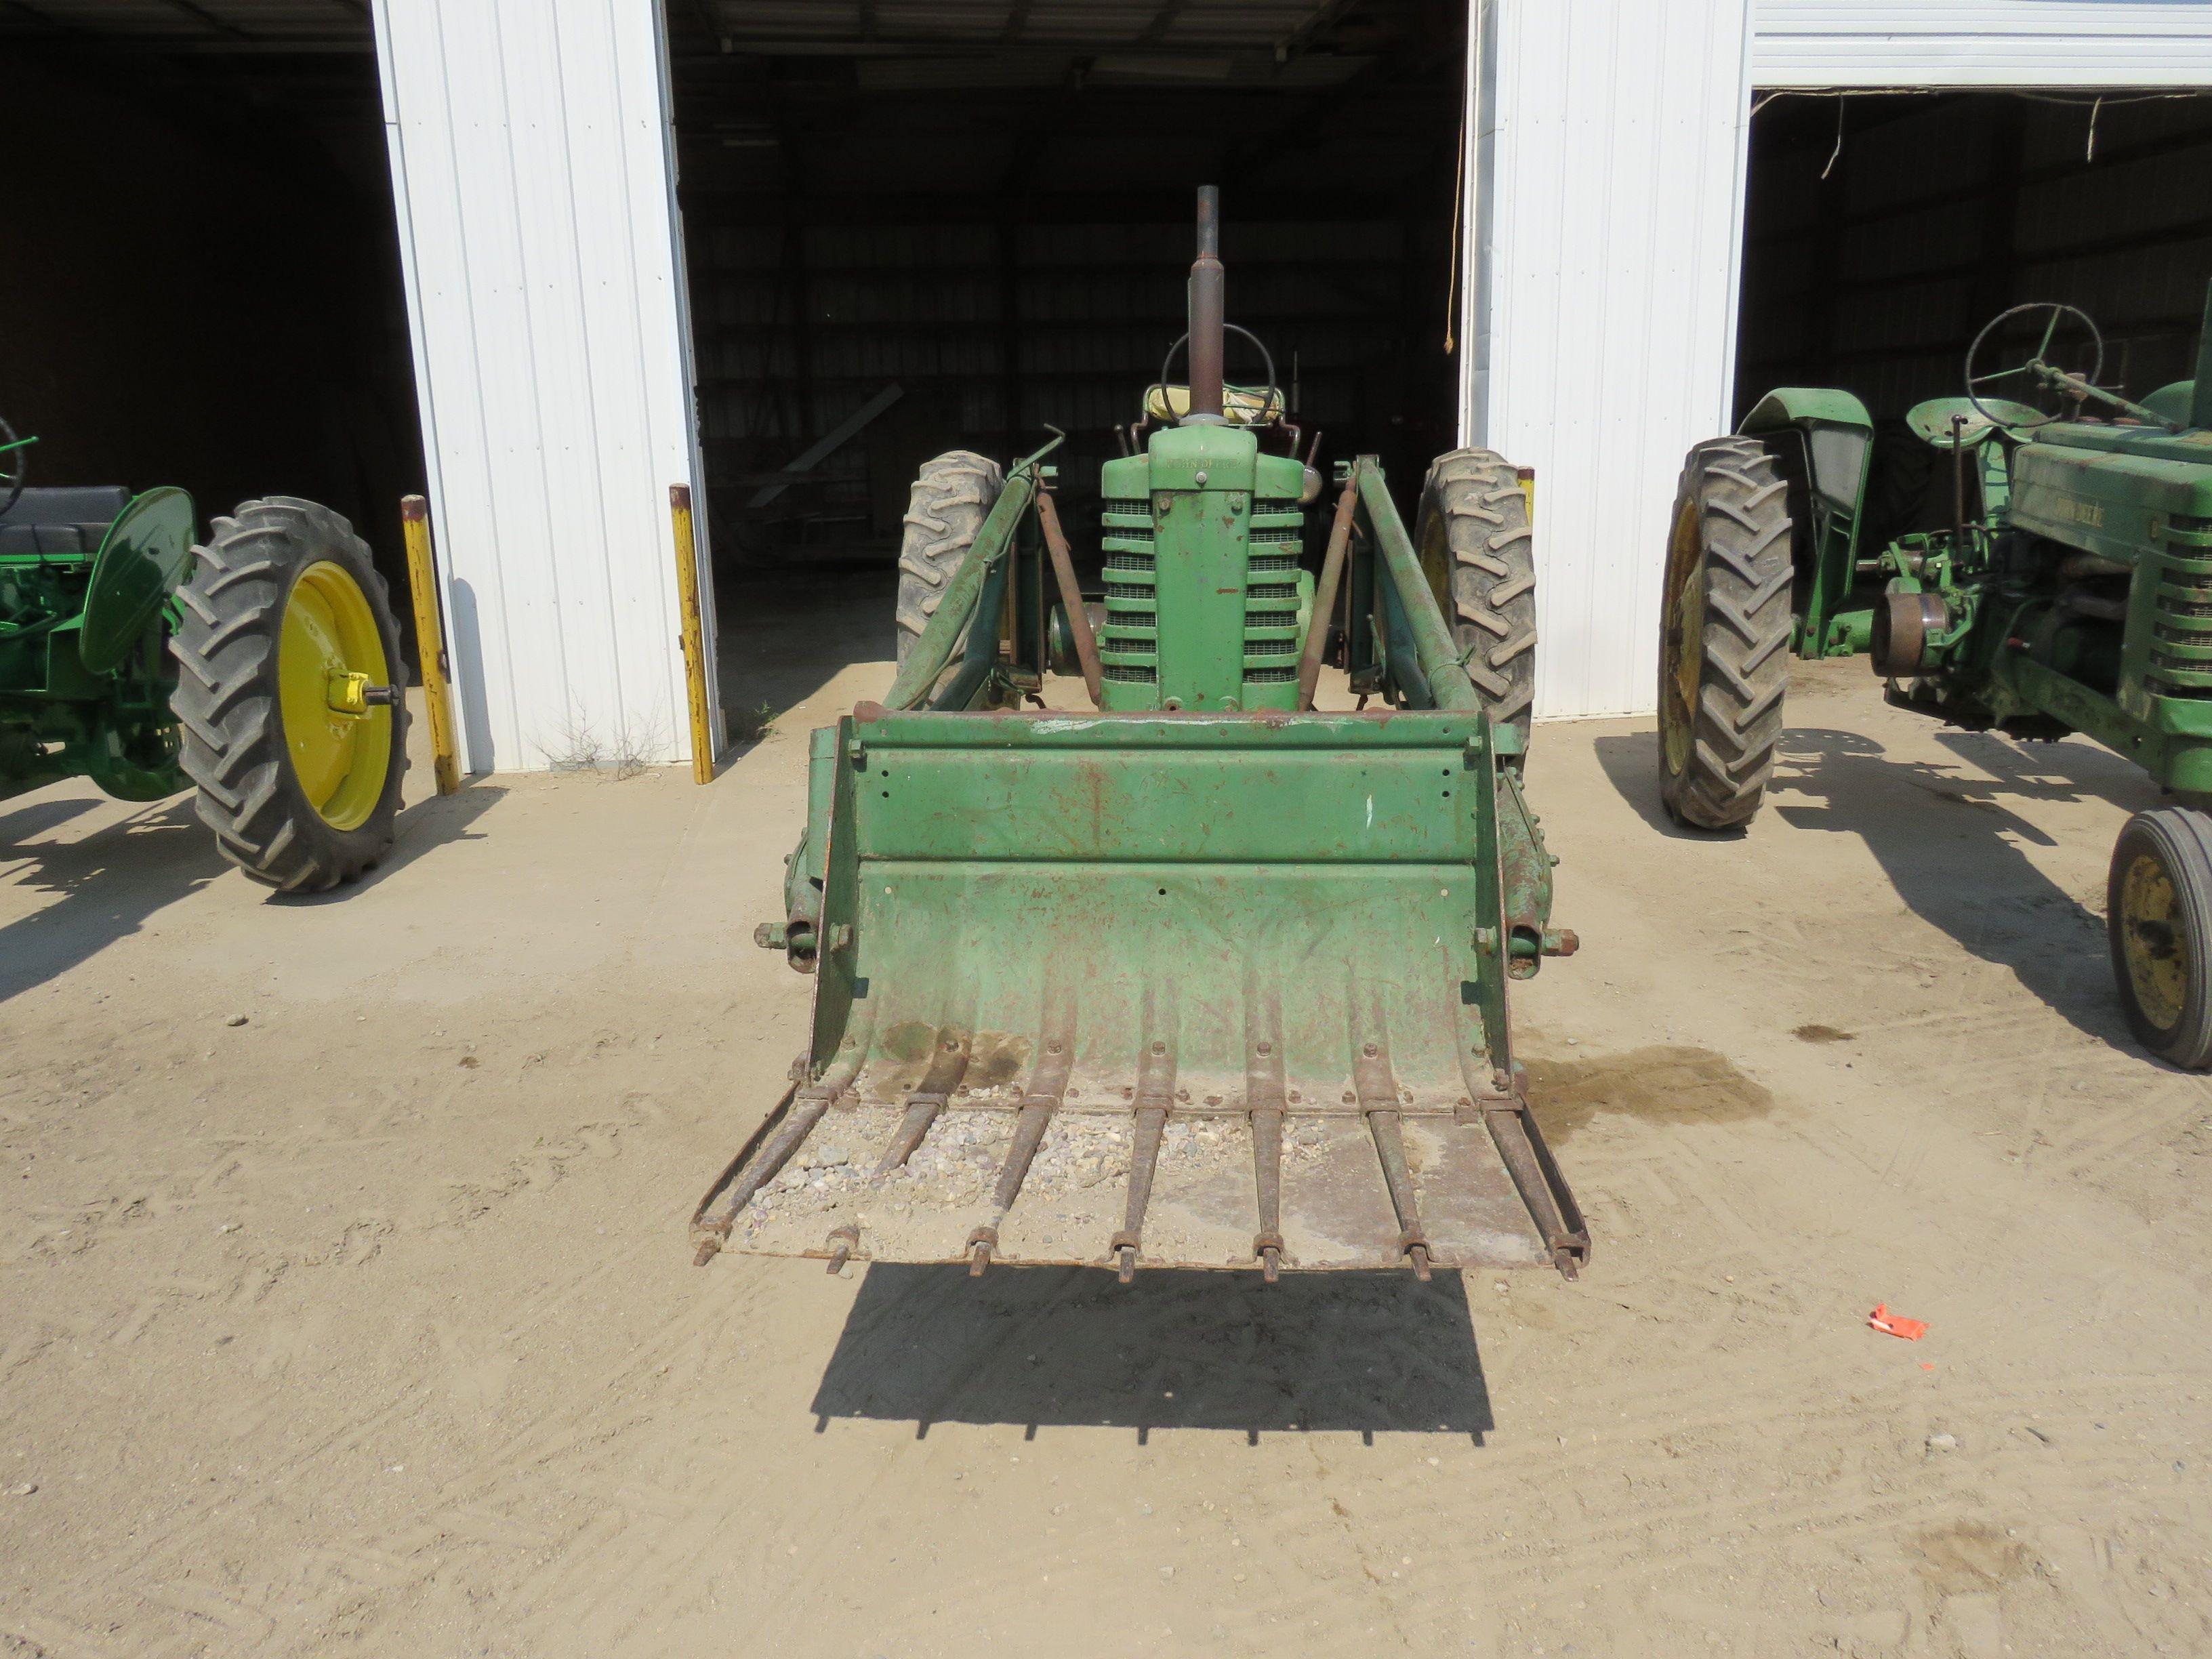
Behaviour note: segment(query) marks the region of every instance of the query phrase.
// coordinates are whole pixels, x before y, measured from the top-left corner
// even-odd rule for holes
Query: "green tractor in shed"
[[[35,441],[0,422],[0,799],[66,777],[84,776],[117,799],[151,802],[197,785],[198,809],[224,855],[258,881],[287,892],[321,891],[374,866],[391,848],[404,763],[405,714],[398,629],[368,549],[343,518],[312,502],[282,497],[246,502],[199,543],[194,503],[186,490],[167,486],[134,495],[122,487],[28,487],[27,462]]]
[[[2115,846],[2108,886],[2107,937],[2128,1024],[2151,1052],[2186,1070],[2212,1067],[2212,295],[2209,295],[2195,375],[2132,401],[2100,385],[2105,342],[2088,316],[2064,304],[2015,306],[1984,326],[1966,356],[1964,395],[1929,399],[1906,417],[1914,436],[1948,459],[1948,523],[1882,536],[1874,526],[1875,428],[1859,398],[1837,389],[1781,388],[1760,400],[1735,435],[1698,444],[1687,456],[1674,512],[1666,564],[1659,690],[1661,793],[1676,822],[1704,830],[1741,829],[1756,815],[1772,774],[1790,659],[1867,654],[1891,702],[1958,726],[2039,740],[2082,732],[2144,767],[2172,799],[2130,819]]]
[[[1303,559],[1305,508],[1323,489],[1274,383],[1229,387],[1213,191],[1202,190],[1190,286],[1188,383],[1152,386],[1123,457],[1103,466],[1103,620],[1095,629],[1054,507],[1048,447],[1006,468],[958,452],[925,466],[912,494],[902,562],[900,668],[888,695],[811,735],[807,830],[790,863],[782,915],[757,935],[815,981],[811,1033],[787,1094],[702,1199],[692,1221],[700,1262],[726,1249],[846,1261],[1096,1265],[1130,1280],[1141,1266],[1283,1271],[1582,1264],[1589,1237],[1531,1115],[1508,1033],[1506,988],[1576,942],[1550,923],[1553,863],[1522,793],[1534,610],[1527,501],[1515,470],[1484,450],[1448,453],[1430,470],[1409,536],[1373,456],[1339,463],[1335,507],[1316,571]],[[1032,708],[1054,669],[1080,672],[1087,708]],[[1324,657],[1334,656],[1360,708],[1315,706]]]

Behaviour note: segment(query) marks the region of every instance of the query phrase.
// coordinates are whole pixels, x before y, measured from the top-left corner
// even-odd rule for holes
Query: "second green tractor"
[[[368,548],[337,514],[310,501],[280,496],[246,502],[201,536],[193,500],[184,489],[27,485],[33,445],[0,422],[0,799],[64,779],[82,776],[117,799],[151,803],[190,787],[222,853],[256,881],[289,893],[317,892],[355,878],[382,860],[393,842],[405,757],[404,672],[397,624]]]
[[[2144,768],[2169,799],[2128,821],[2113,852],[2107,889],[2107,942],[2127,1023],[2146,1048],[2184,1069],[2212,1068],[2212,295],[2192,379],[2164,386],[2135,403],[2102,385],[2104,339],[2090,318],[2069,305],[2017,306],[1990,321],[1966,354],[1961,394],[1923,402],[1906,416],[1907,433],[1881,439],[1861,399],[1842,389],[1783,387],[1760,399],[1734,435],[1698,444],[1686,459],[1667,548],[1659,688],[1661,787],[1668,811],[1685,826],[1721,831],[1749,823],[1772,780],[1790,659],[1866,655],[1892,702],[1960,726],[2039,740],[2081,732]],[[1917,474],[1935,486],[1936,511],[1902,519],[1883,482]]]

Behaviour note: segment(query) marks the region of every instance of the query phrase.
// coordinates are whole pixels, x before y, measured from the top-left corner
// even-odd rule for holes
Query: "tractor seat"
[[[1266,426],[1282,417],[1284,411],[1282,396],[1277,388],[1228,385],[1224,387],[1223,411],[1228,424],[1247,426]],[[1155,383],[1146,390],[1144,405],[1146,415],[1161,424],[1172,424],[1189,411],[1189,391],[1187,385]]]
[[[132,493],[125,486],[27,487],[14,505],[0,514],[0,555],[79,556],[88,558],[97,552],[111,524],[129,503]]]

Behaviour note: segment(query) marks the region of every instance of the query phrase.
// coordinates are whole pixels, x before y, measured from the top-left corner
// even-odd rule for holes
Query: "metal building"
[[[380,110],[391,223],[356,228],[394,241],[392,374],[366,368],[300,430],[339,431],[392,382],[411,380],[413,409],[373,457],[330,467],[374,526],[416,437],[436,531],[466,765],[538,768],[598,742],[645,759],[686,759],[690,747],[668,495],[685,485],[701,507],[699,571],[726,625],[746,614],[748,571],[848,571],[856,548],[883,565],[914,458],[961,442],[1004,455],[1047,422],[1104,432],[1174,332],[1189,183],[1221,168],[1232,305],[1265,320],[1335,440],[1387,450],[1400,489],[1452,441],[1480,441],[1536,470],[1542,715],[1642,714],[1653,707],[1659,548],[1680,458],[1770,384],[1817,378],[1868,388],[1876,403],[1949,389],[1963,331],[1995,303],[2047,296],[2089,304],[2146,382],[2174,356],[2212,268],[2202,186],[2212,131],[2212,0],[373,0],[366,14],[347,0],[27,0],[0,14],[0,39],[83,63],[94,46],[172,65],[177,88],[211,72],[313,123],[349,119],[353,63]],[[381,327],[375,296],[324,320],[340,343]],[[278,295],[319,276],[296,241]]]

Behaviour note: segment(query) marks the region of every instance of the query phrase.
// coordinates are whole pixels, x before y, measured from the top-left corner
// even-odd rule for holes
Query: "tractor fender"
[[[1874,424],[1862,400],[1850,392],[1832,388],[1784,387],[1770,391],[1747,416],[1737,430],[1741,435],[1756,435],[1816,422],[1830,426],[1856,427],[1871,434]]]
[[[185,489],[167,485],[137,495],[109,526],[93,565],[83,608],[78,649],[84,667],[94,674],[115,673],[141,643],[147,628],[191,569],[197,526],[194,501]]]

